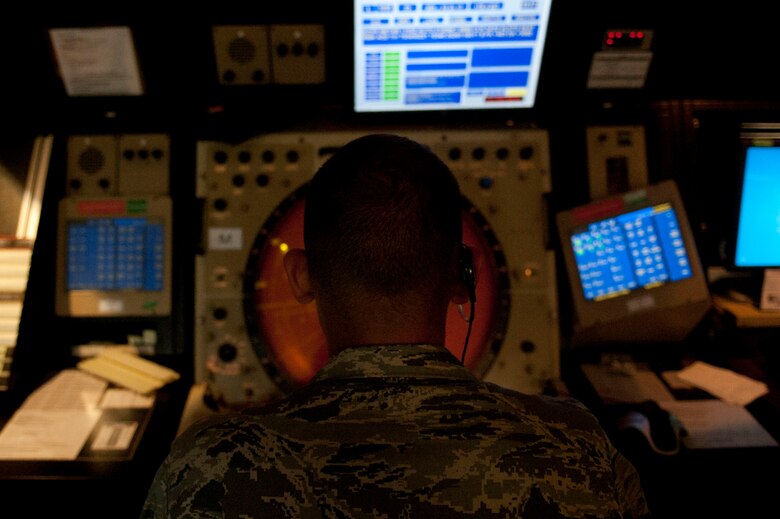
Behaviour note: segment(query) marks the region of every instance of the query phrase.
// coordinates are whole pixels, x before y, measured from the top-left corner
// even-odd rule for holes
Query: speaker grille
[[[252,43],[245,38],[236,38],[230,42],[228,49],[229,56],[235,61],[239,63],[247,63],[255,59],[256,52],[255,47]]]
[[[79,155],[79,168],[85,173],[91,175],[96,173],[103,169],[105,161],[104,153],[99,149],[95,147],[88,147]]]

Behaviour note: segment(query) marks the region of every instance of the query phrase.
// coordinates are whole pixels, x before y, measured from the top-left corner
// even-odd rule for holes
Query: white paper
[[[652,57],[652,52],[644,50],[635,51],[601,51],[594,53],[586,88],[593,89],[620,88],[643,88],[646,79]]]
[[[126,389],[113,388],[107,390],[103,396],[99,406],[102,410],[111,408],[118,409],[141,408],[150,408],[154,401],[154,395],[142,395],[134,391]]]
[[[123,421],[121,422],[113,422],[101,424],[91,445],[92,450],[124,451],[129,448],[132,439],[138,427],[138,422],[132,421]]]
[[[22,405],[21,409],[58,410],[94,410],[101,398],[108,385],[107,382],[92,375],[76,369],[66,369],[61,371],[56,375],[31,393]]]
[[[673,390],[690,390],[696,387],[684,380],[679,377],[679,371],[675,370],[670,370],[668,371],[662,371],[661,376],[668,386]]]
[[[687,432],[682,439],[686,447],[692,449],[721,448],[768,447],[778,446],[777,442],[744,407],[715,399],[706,400],[683,400],[664,402],[659,402],[660,406],[677,417],[681,421]]]
[[[240,250],[243,246],[243,228],[237,228],[211,227],[208,231],[208,244],[209,250]]]
[[[766,384],[724,368],[720,368],[701,361],[696,361],[678,372],[679,378],[710,393],[714,396],[727,402],[743,406],[748,404],[757,398],[768,393]]]
[[[143,90],[130,27],[102,27],[100,28],[81,28],[53,29],[49,31],[55,55],[66,91],[71,96],[130,95],[141,95]]]
[[[77,457],[101,415],[97,406],[108,384],[93,376],[75,369],[65,369],[31,393],[22,405],[13,415],[0,433],[0,459],[34,459],[71,460]]]
[[[100,411],[68,410],[19,409],[12,417],[0,433],[0,459],[31,459],[72,460],[77,457],[100,416]]]

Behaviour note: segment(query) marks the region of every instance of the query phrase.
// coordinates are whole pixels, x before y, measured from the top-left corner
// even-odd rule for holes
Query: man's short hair
[[[313,283],[334,294],[346,294],[343,290],[358,286],[380,296],[394,296],[412,291],[430,295],[446,290],[456,283],[458,255],[462,238],[462,200],[457,180],[444,162],[426,146],[402,136],[383,134],[374,134],[358,138],[345,145],[326,161],[312,179],[307,189],[304,222],[304,242]]]

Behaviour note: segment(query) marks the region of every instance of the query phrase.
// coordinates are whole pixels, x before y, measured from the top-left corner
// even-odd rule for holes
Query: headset
[[[461,244],[461,248],[459,258],[459,267],[460,277],[467,290],[470,305],[469,316],[467,319],[468,324],[468,328],[461,357],[461,364],[464,364],[466,352],[470,335],[475,314],[476,290],[476,270],[474,264],[472,250],[465,244]],[[459,308],[463,317],[462,307]]]

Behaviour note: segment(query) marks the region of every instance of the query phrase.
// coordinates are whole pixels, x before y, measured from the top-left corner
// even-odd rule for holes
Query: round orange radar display
[[[324,364],[328,355],[325,337],[318,322],[316,303],[302,304],[296,300],[289,286],[283,264],[283,257],[291,248],[303,248],[304,187],[290,195],[278,206],[259,231],[250,253],[245,273],[244,292],[245,319],[254,350],[263,366],[277,385],[284,390],[289,391],[305,385]],[[507,268],[503,252],[487,222],[475,207],[464,198],[463,225],[463,242],[472,249],[476,281],[475,314],[463,364],[479,377],[483,376],[501,346],[506,329],[510,302]],[[456,358],[461,359],[468,329],[469,304],[464,304],[460,309],[454,302],[447,313],[446,345]]]

